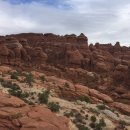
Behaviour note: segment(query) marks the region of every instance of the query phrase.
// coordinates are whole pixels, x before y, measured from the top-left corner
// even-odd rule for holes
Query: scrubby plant
[[[72,111],[68,112],[64,112],[64,116],[69,117],[67,118],[72,117],[74,116],[74,112]]]
[[[81,124],[77,124],[76,126],[77,126],[79,130],[89,130],[89,128],[88,127]]]
[[[95,129],[93,130],[102,130],[102,127],[100,123],[98,123],[95,125]]]
[[[99,120],[99,124],[103,127],[106,127],[106,124],[103,118]]]
[[[101,114],[94,108],[89,108],[89,111],[98,115]]]
[[[90,127],[94,129],[96,126],[97,125],[93,122],[92,121],[89,125]]]
[[[97,120],[95,116],[91,116],[90,120],[93,122],[97,122],[95,121]]]
[[[29,96],[30,95],[26,92],[22,92],[22,90],[20,89],[9,89],[8,92],[12,95],[18,97],[23,100]]]
[[[4,79],[1,83],[1,84],[3,87],[15,90],[17,90],[21,88],[15,83],[10,82],[12,81],[4,81]]]
[[[40,79],[44,84],[45,78],[45,76],[43,74],[41,77],[40,75]]]
[[[103,118],[99,120],[99,123],[96,123],[95,128],[95,130],[102,130],[104,126],[105,128],[106,126],[106,124]]]
[[[14,72],[12,72],[11,75],[11,79],[15,79],[18,80],[18,76],[20,76],[20,72],[16,71]]]
[[[96,107],[100,110],[105,110],[106,108],[107,107],[103,104],[98,105]]]
[[[79,123],[83,123],[83,119],[84,121],[85,119],[86,118],[79,113],[76,113],[75,116],[77,122]]]
[[[38,96],[40,103],[45,104],[49,103],[48,102],[48,100],[50,92],[49,90],[45,90],[44,92],[43,90],[41,94],[40,92]]]
[[[58,112],[60,110],[60,106],[58,102],[49,102],[48,104],[48,108],[53,112]]]
[[[25,74],[25,82],[30,86],[32,86],[32,82],[34,82],[34,79],[32,73],[28,73],[30,74]]]
[[[90,99],[86,96],[80,96],[79,99],[81,101],[83,101],[87,103],[90,103]]]
[[[119,122],[122,128],[125,128],[126,124],[127,123],[123,120],[120,120]]]

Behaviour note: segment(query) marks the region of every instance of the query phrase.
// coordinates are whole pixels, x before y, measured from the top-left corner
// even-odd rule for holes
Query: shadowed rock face
[[[60,77],[65,78],[74,82],[75,83],[80,83],[89,87],[95,88],[100,90],[114,97],[119,99],[123,97],[125,101],[125,97],[117,93],[117,91],[115,95],[114,90],[121,85],[129,92],[130,86],[130,47],[121,47],[119,41],[113,46],[110,44],[103,44],[97,43],[94,45],[90,44],[88,47],[88,39],[82,32],[78,37],[74,34],[62,36],[57,35],[50,33],[44,34],[27,33],[21,34],[13,35],[2,37],[0,39],[4,39],[0,43],[0,60],[1,64],[15,65],[18,67],[25,68],[29,70],[33,68],[39,69],[49,75],[54,75]],[[89,71],[95,74],[93,76],[88,75]]]

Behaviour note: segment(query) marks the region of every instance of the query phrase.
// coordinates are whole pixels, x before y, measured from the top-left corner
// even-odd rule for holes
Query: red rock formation
[[[73,34],[69,35],[61,36],[50,33],[44,34],[39,34],[30,33],[26,34],[20,34],[3,37],[4,41],[0,46],[0,56],[1,64],[5,63],[8,64],[15,65],[19,66],[23,68],[30,67],[26,69],[38,68],[50,75],[54,75],[68,79],[75,83],[80,83],[89,87],[95,88],[99,89],[99,86],[104,86],[104,88],[107,88],[107,91],[104,91],[105,94],[111,92],[113,96],[114,94],[110,91],[121,85],[125,87],[129,92],[130,80],[130,66],[129,68],[130,61],[129,56],[130,58],[130,48],[126,47],[121,47],[118,41],[113,47],[112,44],[103,44],[97,43],[94,45],[90,44],[88,48],[88,38],[82,33],[78,36]],[[86,72],[94,72],[97,76],[90,78]]]
[[[64,117],[58,117],[48,109],[44,106],[38,106],[32,107],[34,106],[29,106],[21,100],[15,97],[13,97],[9,95],[4,94],[0,92],[0,98],[1,96],[0,105],[0,130],[69,130],[69,120]]]

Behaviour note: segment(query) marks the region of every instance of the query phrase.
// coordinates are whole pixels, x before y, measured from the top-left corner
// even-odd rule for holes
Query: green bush
[[[86,119],[85,118],[82,114],[78,113],[76,113],[75,116],[76,121],[79,123],[84,123],[82,122]]]
[[[47,104],[48,102],[48,100],[50,92],[49,90],[45,90],[44,92],[43,90],[41,94],[40,92],[38,96],[40,103]]]
[[[20,72],[16,71],[17,72],[12,72],[11,75],[11,79],[15,79],[18,80],[18,76],[20,76]]]
[[[102,127],[100,123],[98,123],[95,125],[95,129],[93,130],[102,130]]]
[[[45,78],[45,76],[43,74],[41,77],[40,75],[40,79],[44,84]]]
[[[91,116],[91,118],[90,118],[92,122],[96,122],[96,117],[95,116]]]
[[[103,118],[99,120],[99,123],[96,123],[95,128],[95,130],[102,130],[104,126],[105,128],[106,126],[106,124]]]
[[[125,128],[126,124],[127,123],[123,120],[120,120],[119,122],[122,128]]]
[[[95,106],[100,110],[105,110],[106,108],[107,107],[103,104]]]
[[[59,103],[55,102],[49,102],[48,104],[48,108],[53,112],[58,112],[60,109],[60,107]]]
[[[79,99],[80,101],[84,101],[88,103],[90,103],[90,99],[86,96],[80,96]]]
[[[93,122],[92,121],[89,125],[90,127],[94,129],[96,126],[97,125]]]
[[[9,89],[8,92],[12,95],[17,97],[23,100],[29,96],[30,95],[26,92],[23,93],[21,89]]]
[[[99,120],[99,124],[103,127],[106,127],[106,124],[103,118]]]
[[[2,81],[1,83],[3,87],[8,88],[15,90],[17,90],[21,88],[15,83],[9,82],[11,81]]]
[[[32,73],[28,73],[30,74],[25,74],[26,79],[25,77],[25,82],[30,86],[32,86],[32,82],[34,82],[34,79]]]
[[[94,108],[89,108],[89,111],[98,115],[101,114]]]
[[[72,117],[74,116],[74,112],[72,111],[68,112],[64,112],[64,116],[69,117],[67,118]]]
[[[77,126],[79,130],[89,130],[89,128],[83,125],[79,124],[75,125]]]

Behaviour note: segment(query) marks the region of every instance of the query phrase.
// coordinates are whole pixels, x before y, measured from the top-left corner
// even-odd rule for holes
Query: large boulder
[[[15,97],[9,96],[11,95],[4,94],[0,92],[0,98],[1,96],[0,105],[0,130],[69,130],[69,120],[64,117],[59,117],[57,116],[44,106],[29,106],[21,100]]]

